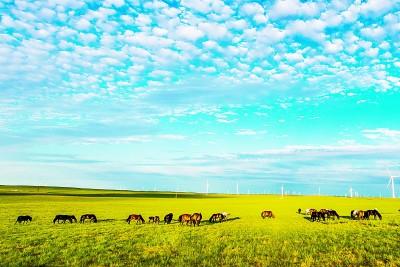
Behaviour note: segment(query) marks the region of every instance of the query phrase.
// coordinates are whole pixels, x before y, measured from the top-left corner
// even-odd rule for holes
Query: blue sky
[[[0,6],[0,184],[27,184],[158,190],[204,191],[208,180],[211,192],[235,192],[238,183],[241,193],[279,193],[281,185],[291,193],[316,194],[319,187],[322,194],[346,195],[350,186],[361,195],[389,195],[387,168],[400,175],[400,58],[400,0],[340,1],[304,1],[296,0],[274,1],[156,1],[108,0],[100,1],[62,0],[40,1],[2,0]]]

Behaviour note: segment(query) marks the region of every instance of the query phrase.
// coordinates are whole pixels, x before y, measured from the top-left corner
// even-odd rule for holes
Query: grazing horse
[[[18,216],[17,220],[16,220],[15,224],[18,223],[22,223],[20,222],[25,223],[30,222],[32,221],[32,217],[27,215],[25,216]]]
[[[273,215],[272,211],[266,210],[267,211],[262,211],[261,215],[262,219],[269,218],[275,218],[274,213]]]
[[[66,221],[70,221],[68,222],[72,223],[74,222],[77,223],[77,220],[75,216],[73,215],[56,215],[53,221],[53,224],[57,221],[59,224],[61,219],[62,223],[65,223]]]
[[[227,220],[229,215],[231,215],[227,212],[223,212],[221,213],[223,218],[221,219],[224,221],[226,221]]]
[[[191,215],[189,214],[183,214],[181,215],[180,215],[178,220],[181,224],[182,226],[185,222],[187,226],[191,221]]]
[[[159,224],[160,220],[159,216],[150,216],[149,219],[149,223],[155,223]]]
[[[172,220],[173,216],[173,215],[174,214],[170,213],[164,216],[164,224],[170,224]]]
[[[222,222],[224,218],[223,214],[219,213],[215,213],[217,214],[214,214],[210,217],[209,222],[212,223],[218,222]]]
[[[327,217],[329,220],[332,216],[332,220],[333,218],[335,221],[335,217],[338,219],[340,219],[340,217],[336,211],[331,209],[327,210]]]
[[[97,223],[97,219],[95,215],[93,214],[85,214],[81,216],[80,219],[80,223],[84,223],[87,218],[90,222]]]
[[[194,213],[190,218],[190,223],[193,224],[194,228],[197,224],[198,227],[202,219],[202,214],[200,213]]]
[[[322,218],[325,222],[325,217],[324,213],[322,213],[317,211],[313,211],[311,214],[311,220],[312,222],[316,221],[320,221]]]
[[[359,220],[361,219],[362,220],[366,218],[366,212],[361,210],[352,210],[351,213],[351,218],[354,219],[359,219]]]
[[[305,215],[306,214],[310,214],[315,211],[316,213],[317,210],[313,208],[310,208],[306,209]]]
[[[297,212],[298,212],[299,215],[301,212],[301,208],[299,208]]]
[[[364,217],[369,220],[369,217],[373,215],[374,217],[375,220],[377,216],[380,219],[378,220],[382,220],[382,216],[377,209],[372,209],[374,210],[369,210],[365,211]]]
[[[127,221],[129,225],[131,221],[136,221],[137,225],[140,221],[141,224],[145,223],[145,221],[142,216],[142,215],[131,214],[131,216],[130,214],[126,221]]]

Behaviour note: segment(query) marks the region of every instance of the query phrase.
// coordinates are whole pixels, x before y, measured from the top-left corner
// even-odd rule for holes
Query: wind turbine
[[[400,178],[400,176],[395,176],[391,175],[390,171],[387,168],[387,170],[389,177],[388,187],[391,186],[392,198],[396,198],[395,191],[395,184],[394,179],[396,178]]]

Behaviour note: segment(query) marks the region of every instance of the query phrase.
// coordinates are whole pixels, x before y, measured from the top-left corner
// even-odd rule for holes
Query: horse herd
[[[323,220],[324,221],[327,219],[331,219],[335,220],[335,218],[340,219],[339,215],[335,210],[331,209],[320,209],[319,211],[313,208],[308,208],[310,209],[306,209],[305,213],[306,215],[310,215],[310,219],[312,222],[317,221]],[[371,216],[374,216],[374,219],[379,218],[379,220],[382,220],[382,216],[377,209],[374,209],[370,210],[352,210],[350,214],[350,218],[356,220],[354,219],[363,220],[369,220]],[[301,213],[301,209],[299,207],[298,211],[299,215]]]
[[[340,219],[339,213],[332,209],[322,209],[318,210],[313,208],[308,208],[305,212],[306,215],[310,215],[310,219],[312,222],[331,219]],[[350,214],[350,219],[365,220],[369,220],[373,216],[375,220],[378,217],[382,221],[382,216],[376,208],[371,210],[352,210]],[[199,226],[203,217],[201,213],[195,213],[191,214],[181,214],[178,218],[178,222],[182,225]],[[58,223],[63,223],[67,222],[72,223],[77,223],[77,218],[73,215],[56,215],[53,220],[53,224]],[[212,223],[222,222],[227,220],[229,213],[225,212],[212,214],[208,221]],[[145,220],[141,214],[130,214],[126,220],[129,225],[132,221],[138,224],[144,224]],[[80,223],[85,223],[86,220],[95,223],[98,221],[96,216],[93,214],[85,214],[80,217]],[[27,215],[23,216],[18,216],[18,217],[15,223],[26,223],[32,221],[32,217]],[[261,219],[270,218],[275,218],[274,213],[270,210],[265,210],[261,212]],[[163,224],[170,224],[173,219],[173,213],[169,213],[164,216]],[[150,216],[148,223],[160,224],[160,216]],[[299,208],[297,212],[301,215],[301,209]]]
[[[202,219],[202,213],[194,213],[192,214],[183,214],[178,217],[178,221],[181,225],[185,224],[188,225],[199,226]],[[53,224],[58,223],[67,223],[65,222],[73,223],[77,223],[77,218],[73,215],[56,215],[53,220]],[[222,222],[227,220],[229,213],[225,212],[220,213],[216,213],[211,216],[209,220],[210,223]],[[130,214],[126,220],[129,225],[133,220],[137,224],[144,224],[145,220],[141,214]],[[86,220],[95,223],[97,222],[97,217],[93,214],[85,214],[80,217],[80,223],[85,223]],[[32,217],[28,215],[18,216],[15,223],[27,223],[32,221]],[[163,224],[170,224],[173,219],[173,213],[169,213],[164,216]],[[160,216],[150,216],[148,223],[159,224],[160,222]]]

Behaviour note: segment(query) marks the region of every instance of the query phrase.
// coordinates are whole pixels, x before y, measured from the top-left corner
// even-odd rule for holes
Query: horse
[[[302,211],[300,207],[297,212],[299,213],[297,214],[301,214],[301,210]]]
[[[367,218],[369,216],[366,216],[366,212],[361,210],[352,210],[351,213],[351,218],[354,219],[359,219],[359,220],[361,219],[362,220]]]
[[[306,209],[305,215],[306,214],[310,214],[315,211],[316,213],[317,210],[313,208],[310,208]]]
[[[223,212],[221,213],[223,217],[223,219],[221,220],[226,221],[227,220],[229,215],[231,215],[227,212]]]
[[[15,224],[18,223],[22,223],[20,222],[25,223],[30,222],[32,221],[32,217],[28,215],[24,215],[26,216],[18,216],[17,220],[16,220]]]
[[[131,221],[136,221],[137,225],[140,221],[141,224],[145,223],[145,221],[141,215],[132,214],[130,215],[129,216],[126,221],[127,221],[129,225]]]
[[[80,219],[80,223],[84,223],[86,219],[90,220],[90,222],[97,223],[97,219],[95,215],[93,214],[85,214],[81,216]]]
[[[56,215],[53,221],[53,224],[55,224],[56,220],[59,224],[61,219],[62,223],[65,223],[66,221],[70,221],[68,222],[72,223],[74,222],[77,223],[77,220],[75,216],[73,215]]]
[[[193,224],[194,228],[197,224],[198,227],[202,219],[202,214],[200,213],[194,213],[190,218],[190,223]]]
[[[224,217],[221,213],[215,213],[217,214],[213,214],[210,218],[209,221],[210,223],[221,222],[223,221]]]
[[[149,219],[149,223],[155,223],[159,224],[160,220],[159,216],[150,216]]]
[[[261,215],[262,219],[269,218],[275,218],[274,213],[273,215],[272,211],[266,210],[267,211],[262,211]]]
[[[184,222],[185,223],[186,223],[187,226],[191,221],[191,215],[189,214],[183,214],[181,215],[180,215],[178,220],[181,224],[182,226]]]
[[[332,216],[332,220],[333,218],[335,221],[335,217],[338,219],[340,219],[340,217],[336,211],[331,209],[327,210],[327,217],[329,220]]]
[[[172,220],[173,216],[173,215],[174,214],[170,213],[164,216],[164,224],[170,224]]]
[[[311,214],[311,220],[312,222],[316,221],[320,221],[321,217],[325,222],[325,218],[324,213],[319,212],[317,211],[313,211]]]
[[[369,210],[365,211],[364,217],[369,220],[369,217],[373,215],[374,217],[375,220],[377,216],[380,219],[378,220],[382,220],[382,216],[377,209],[372,209],[374,210]]]

